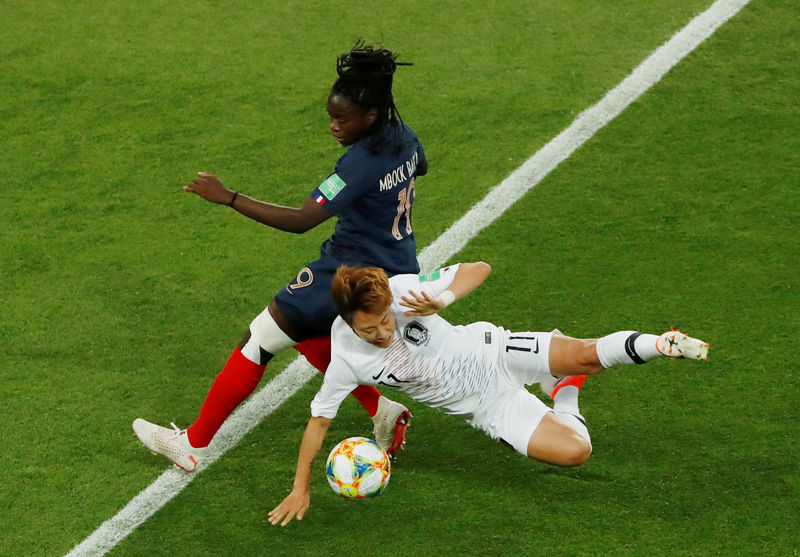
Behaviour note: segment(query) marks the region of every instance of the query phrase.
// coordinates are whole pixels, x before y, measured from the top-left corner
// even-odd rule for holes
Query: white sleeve
[[[433,298],[437,297],[452,284],[460,264],[454,264],[424,275],[396,275],[390,279],[390,283],[395,299],[399,301],[399,296],[407,295],[409,290],[419,293],[424,292]]]
[[[347,364],[340,358],[334,356],[325,373],[322,386],[311,403],[311,416],[316,417],[322,417],[332,419],[336,416],[339,407],[348,394],[359,385],[355,375]]]

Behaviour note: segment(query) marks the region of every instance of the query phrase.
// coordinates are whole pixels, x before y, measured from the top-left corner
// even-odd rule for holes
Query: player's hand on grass
[[[205,172],[199,172],[197,176],[191,184],[183,187],[184,191],[195,193],[201,197],[213,203],[229,205],[234,195],[234,192],[225,187],[221,180],[213,174]]]
[[[402,296],[400,304],[402,306],[410,308],[410,310],[403,313],[407,316],[425,316],[434,314],[445,307],[445,303],[441,300],[437,298],[432,298],[424,291],[418,294],[409,289],[410,296]]]
[[[293,490],[279,505],[269,512],[269,520],[272,525],[277,525],[279,522],[281,526],[286,526],[295,516],[298,520],[302,520],[310,505],[310,495],[306,492],[300,492]]]

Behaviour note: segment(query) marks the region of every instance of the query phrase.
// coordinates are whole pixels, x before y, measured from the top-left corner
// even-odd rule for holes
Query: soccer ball
[[[340,442],[331,451],[327,459],[326,466],[327,479],[333,491],[345,498],[360,499],[377,496],[384,490],[390,478],[391,472],[391,464],[387,453],[373,440],[362,437],[351,437]]]

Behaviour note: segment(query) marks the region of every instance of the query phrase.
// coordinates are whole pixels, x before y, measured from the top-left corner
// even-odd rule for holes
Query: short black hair
[[[337,68],[338,78],[331,89],[330,95],[340,95],[353,103],[366,109],[376,108],[378,112],[375,129],[379,130],[388,124],[396,126],[403,122],[394,102],[392,90],[393,77],[398,65],[413,65],[409,62],[397,62],[398,55],[385,48],[374,48],[369,45],[365,45],[363,40],[358,40],[350,51],[339,56],[337,60]]]

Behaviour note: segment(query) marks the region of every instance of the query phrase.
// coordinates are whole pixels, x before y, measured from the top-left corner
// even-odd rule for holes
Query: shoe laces
[[[174,431],[171,438],[178,438],[182,433],[184,431],[180,429],[174,422],[170,422],[170,424],[174,430]]]

